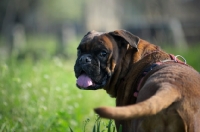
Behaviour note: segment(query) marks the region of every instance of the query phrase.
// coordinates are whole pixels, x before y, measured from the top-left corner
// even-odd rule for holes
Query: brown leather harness
[[[137,98],[139,92],[142,87],[141,87],[143,80],[144,82],[144,77],[151,71],[156,67],[165,63],[166,62],[172,61],[173,62],[183,64],[189,66],[186,64],[186,60],[181,55],[177,55],[175,56],[171,54],[169,54],[171,60],[166,60],[159,62],[154,63],[149,66],[143,70],[142,74],[139,80],[139,82],[137,86],[137,88],[133,95],[133,96]],[[178,59],[178,57],[179,57],[184,60],[184,62]]]

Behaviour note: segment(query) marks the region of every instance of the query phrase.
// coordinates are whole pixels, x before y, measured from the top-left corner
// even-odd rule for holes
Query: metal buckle
[[[187,62],[186,60],[183,56],[179,55],[176,55],[174,59],[176,59],[173,61],[178,62],[177,59],[178,57],[182,59],[183,61],[184,59],[184,64],[188,63]]]

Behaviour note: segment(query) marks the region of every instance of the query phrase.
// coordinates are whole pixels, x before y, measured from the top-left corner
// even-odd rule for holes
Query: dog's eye
[[[99,55],[101,56],[99,57],[106,57],[107,53],[106,51],[101,51]]]

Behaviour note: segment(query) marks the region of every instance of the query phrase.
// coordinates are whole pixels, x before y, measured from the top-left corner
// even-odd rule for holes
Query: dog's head
[[[102,88],[107,84],[115,71],[117,65],[127,50],[127,49],[131,47],[137,51],[137,45],[139,41],[139,38],[124,30],[116,30],[116,31],[104,33],[93,31],[89,32],[84,36],[79,45],[77,49],[78,51],[78,56],[74,67],[75,75],[77,79],[77,87],[87,90],[94,90]]]

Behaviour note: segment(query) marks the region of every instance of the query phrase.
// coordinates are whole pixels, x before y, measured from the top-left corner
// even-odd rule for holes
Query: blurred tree
[[[174,46],[178,48],[183,47],[187,48],[187,43],[196,43],[200,42],[200,32],[199,27],[200,19],[199,15],[200,7],[199,9],[200,1],[198,0],[170,0],[166,1],[162,0],[147,0],[149,1],[143,0],[124,0],[121,4],[123,8],[123,12],[122,19],[123,21],[122,26],[127,29],[138,35],[151,41],[156,43],[165,45],[166,44],[174,44]]]
[[[41,0],[39,8],[37,12],[38,19],[39,25],[42,27],[39,29],[44,28],[53,31],[57,37],[58,42],[56,51],[56,55],[62,55],[67,56],[67,54],[65,52],[65,48],[69,46],[66,46],[69,44],[70,40],[74,39],[76,34],[76,30],[78,30],[79,33],[82,29],[79,27],[81,26],[77,27],[79,25],[83,25],[84,20],[83,17],[83,6],[85,1],[75,0],[58,0],[56,1],[52,0],[48,0],[48,2],[45,0]],[[43,17],[38,17],[41,16]],[[50,25],[49,27],[47,26]]]
[[[38,0],[1,0],[0,3],[0,12],[1,10],[0,19],[1,31],[5,38],[6,38],[7,42],[8,54],[12,54],[11,53],[13,49],[15,37],[14,35],[16,34],[17,30],[14,29],[16,29],[16,25],[20,24],[20,25],[24,26],[27,14],[28,14],[36,7]],[[24,29],[23,27],[20,29]]]
[[[13,50],[13,47],[17,47],[14,43],[20,44],[25,42],[26,34],[31,33],[39,33],[54,34],[58,39],[58,52],[63,52],[64,46],[66,46],[66,38],[70,39],[71,36],[65,31],[69,29],[74,34],[76,29],[81,30],[77,25],[81,25],[83,21],[82,19],[83,9],[83,5],[84,1],[74,0],[56,0],[58,1],[50,0],[0,0],[0,29],[2,36],[4,36],[6,40],[6,47],[7,45],[8,54],[11,54]],[[22,36],[20,38],[24,38],[23,42],[19,42],[20,39],[14,35]],[[17,42],[14,41],[17,40]]]
[[[80,21],[82,19],[83,5],[84,1],[76,0],[47,0],[41,0],[38,12],[39,13],[38,16],[42,16],[46,18],[46,19],[51,21],[52,22],[59,22],[64,21],[71,22]]]
[[[108,0],[105,2],[98,0],[95,1],[89,0],[21,0],[0,0],[0,27],[1,37],[4,36],[7,41],[7,47],[10,54],[15,44],[26,43],[26,38],[27,34],[32,33],[38,34],[41,33],[50,34],[56,36],[58,40],[57,51],[59,53],[65,51],[62,49],[66,48],[66,44],[70,42],[69,40],[73,38],[79,33],[80,34],[89,30],[98,30],[107,31],[114,30],[117,28],[124,28],[144,38],[153,42],[152,39],[157,43],[170,43],[178,37],[184,41],[174,42],[178,45],[185,43],[184,37],[188,41],[194,40],[194,42],[199,42],[200,28],[199,24],[200,18],[198,13],[200,9],[199,6],[199,0],[170,0],[168,1],[152,0],[147,1],[143,0],[126,0],[122,1],[118,0]],[[182,35],[180,37],[180,31]],[[177,29],[177,25],[179,25]]]

